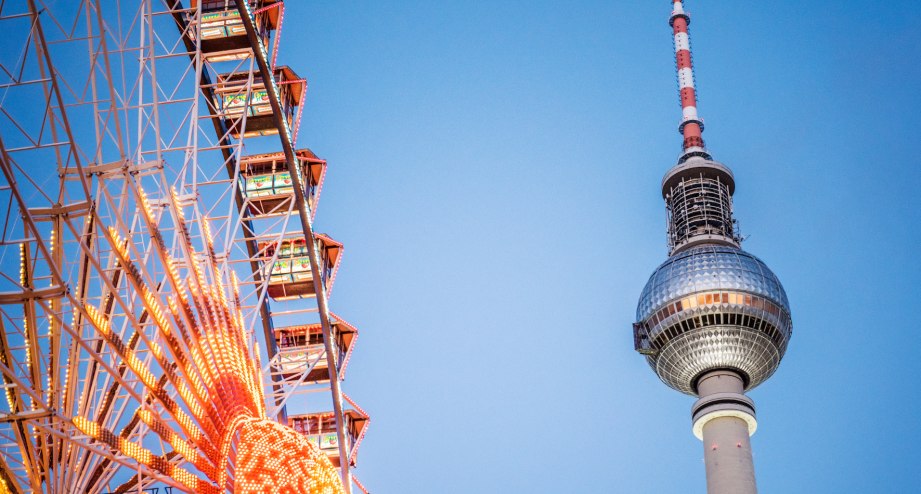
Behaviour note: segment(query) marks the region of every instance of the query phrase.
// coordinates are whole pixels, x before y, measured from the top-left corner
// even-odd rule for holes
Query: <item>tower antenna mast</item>
[[[709,157],[706,152],[702,134],[704,127],[703,121],[698,117],[697,100],[689,31],[690,17],[684,10],[682,0],[673,0],[673,10],[669,22],[673,29],[680,102],[682,109],[682,120],[679,126],[679,131],[683,137],[683,149],[685,153],[696,153],[701,156]]]

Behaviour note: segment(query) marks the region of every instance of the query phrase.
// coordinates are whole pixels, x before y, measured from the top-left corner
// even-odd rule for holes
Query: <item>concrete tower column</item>
[[[703,441],[708,494],[757,494],[750,438],[756,428],[754,402],[744,395],[744,381],[737,372],[725,370],[708,372],[698,380],[697,385],[699,399],[692,408],[693,428],[695,435]]]

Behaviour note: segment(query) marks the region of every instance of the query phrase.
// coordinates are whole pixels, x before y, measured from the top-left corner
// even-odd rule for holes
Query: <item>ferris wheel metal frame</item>
[[[171,409],[170,402],[187,403],[204,371],[184,362],[183,350],[194,351],[198,341],[165,341],[158,310],[183,297],[180,278],[190,276],[189,287],[214,287],[208,295],[239,314],[239,327],[249,343],[263,343],[247,353],[259,371],[267,418],[294,424],[286,412],[293,396],[327,394],[333,410],[300,418],[312,427],[334,416],[335,450],[328,457],[339,466],[344,492],[367,491],[351,472],[370,417],[340,389],[359,330],[330,311],[328,300],[343,245],[315,232],[313,224],[327,162],[296,146],[307,86],[292,70],[276,65],[284,12],[282,0],[192,0],[188,7],[179,0],[116,2],[85,0],[56,8],[44,0],[0,3],[0,23],[9,47],[0,64],[0,200],[8,203],[0,245],[0,268],[18,267],[21,276],[0,275],[0,372],[7,404],[0,406],[0,492],[132,492],[160,486],[189,492],[189,485],[166,473],[191,468],[195,476],[205,469],[179,452],[181,442],[160,429],[184,432],[182,406]],[[273,270],[281,261],[283,247],[302,238],[309,281],[300,283],[296,302],[279,301],[284,310],[273,310],[269,299],[281,300]],[[247,167],[271,161],[273,176],[286,174],[291,184],[269,210],[260,208],[266,201],[248,193]],[[221,11],[229,43],[205,45],[206,15]],[[278,348],[291,340],[274,322],[295,318],[309,323],[292,326],[303,344]],[[141,451],[159,451],[156,469],[137,459]],[[88,434],[89,423],[117,432],[116,437]],[[268,146],[270,158],[245,153]],[[149,380],[137,369],[151,369]]]

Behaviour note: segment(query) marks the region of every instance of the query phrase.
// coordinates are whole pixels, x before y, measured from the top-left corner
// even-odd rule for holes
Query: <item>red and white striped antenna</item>
[[[678,130],[683,136],[683,156],[698,155],[708,157],[702,136],[704,125],[697,112],[697,101],[688,27],[691,19],[684,9],[682,0],[673,0],[673,9],[669,22],[673,29],[678,79],[680,101],[682,108],[682,119]]]

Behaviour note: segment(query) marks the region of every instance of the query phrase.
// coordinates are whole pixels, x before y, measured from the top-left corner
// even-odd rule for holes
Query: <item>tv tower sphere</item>
[[[774,273],[758,258],[734,246],[712,244],[696,246],[674,254],[653,272],[640,297],[637,310],[637,320],[642,327],[641,349],[651,367],[666,384],[679,391],[696,396],[696,379],[711,369],[734,369],[742,375],[746,390],[753,388],[771,376],[778,366],[790,339],[792,326],[788,301],[782,285]]]
[[[678,163],[667,172],[661,184],[667,211],[669,258],[654,271],[640,296],[633,331],[635,349],[642,354],[661,380],[674,389],[698,397],[691,410],[693,433],[704,442],[708,494],[757,494],[750,440],[757,427],[754,402],[743,394],[768,379],[779,366],[793,332],[788,298],[777,276],[760,259],[742,250],[732,207],[736,179],[728,167],[712,159],[703,141],[704,120],[699,119],[688,28],[690,17],[680,0],[672,0],[673,11],[669,21],[673,31],[682,119],[678,129],[684,139]]]

